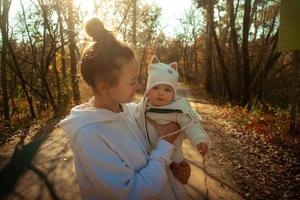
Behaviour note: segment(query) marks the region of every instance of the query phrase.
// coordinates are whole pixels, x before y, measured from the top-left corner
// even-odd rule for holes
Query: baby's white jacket
[[[149,140],[148,141],[151,146],[155,146],[157,141],[158,141],[158,137],[155,131],[153,126],[149,123],[146,124],[145,117],[146,115],[155,121],[160,124],[166,124],[172,121],[178,123],[186,138],[190,140],[194,147],[201,142],[203,142],[207,144],[210,149],[211,145],[211,142],[206,132],[200,123],[202,119],[200,115],[195,111],[194,111],[189,102],[186,98],[177,97],[174,101],[167,105],[159,107],[152,106],[148,104],[148,98],[146,97],[138,104],[135,116],[138,123],[142,130],[146,133],[148,132],[148,136]],[[151,108],[158,109],[164,109],[175,110],[175,112],[169,113],[165,113],[149,112]],[[177,149],[175,144],[175,146],[175,152]]]
[[[177,98],[171,103],[165,106],[157,107],[152,106],[148,104],[148,98],[146,97],[138,104],[135,116],[137,121],[140,127],[146,135],[148,140],[149,146],[153,149],[155,149],[159,138],[152,124],[150,123],[146,123],[145,117],[147,116],[155,121],[160,124],[166,124],[171,122],[176,122],[179,124],[184,135],[179,136],[174,142],[175,149],[171,158],[172,161],[179,163],[184,160],[181,146],[183,141],[184,136],[189,139],[194,147],[201,142],[203,142],[207,144],[210,149],[211,145],[211,142],[206,132],[203,128],[200,123],[201,119],[200,115],[192,108],[188,100],[184,98]],[[187,199],[187,193],[185,187],[175,178],[170,170],[168,170],[169,181],[176,196],[176,199]],[[165,109],[174,110],[175,112],[170,113],[166,113],[148,112],[154,109]]]
[[[169,165],[174,146],[163,140],[160,140],[156,148],[150,151],[145,135],[139,128],[134,118],[133,111],[136,111],[136,104],[122,104],[123,112],[119,113],[115,113],[105,109],[95,108],[93,99],[86,103],[73,107],[70,114],[58,124],[65,132],[68,135],[71,147],[74,153],[74,161],[77,174],[82,199],[87,200],[128,200],[154,200],[167,199],[174,200],[175,196],[168,181],[168,177],[166,169]]]

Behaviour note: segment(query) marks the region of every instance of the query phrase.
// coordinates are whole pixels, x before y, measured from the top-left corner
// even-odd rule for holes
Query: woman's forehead
[[[123,73],[125,73],[131,76],[135,76],[138,72],[139,74],[139,65],[136,59],[134,59],[131,61],[126,63],[123,67]]]
[[[118,81],[121,85],[136,79],[138,77],[139,73],[139,65],[138,65],[133,62],[129,62],[125,64],[124,64],[121,69],[119,77],[119,81]]]

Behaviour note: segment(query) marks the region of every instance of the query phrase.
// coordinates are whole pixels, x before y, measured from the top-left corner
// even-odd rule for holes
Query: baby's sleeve
[[[182,113],[184,114],[178,114],[177,120],[181,128],[186,127],[184,130],[184,132],[185,136],[189,139],[193,146],[195,146],[200,143],[203,142],[207,144],[210,149],[211,147],[211,141],[208,136],[207,132],[205,130],[202,126],[198,119],[197,119],[189,114]]]

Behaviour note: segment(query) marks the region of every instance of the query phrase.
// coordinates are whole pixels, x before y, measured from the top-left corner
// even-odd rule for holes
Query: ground
[[[191,93],[182,83],[178,90],[179,94],[188,98],[203,118],[203,125],[212,140],[213,146],[203,163],[203,158],[198,154],[188,141],[184,141],[183,148],[185,157],[192,167],[192,174],[187,186],[190,199],[206,199],[208,194],[208,199],[295,199],[299,198],[300,172],[299,152],[292,152],[291,148],[266,145],[259,140],[228,128],[230,121],[224,121],[220,113],[221,107],[204,98],[205,94]],[[53,119],[45,123],[22,132],[22,131],[5,144],[0,147],[0,199],[80,199],[71,150],[66,136],[63,131],[55,126],[60,119]]]

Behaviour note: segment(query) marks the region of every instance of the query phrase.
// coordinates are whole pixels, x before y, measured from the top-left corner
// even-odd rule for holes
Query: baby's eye
[[[165,89],[166,92],[170,92],[172,90],[168,88]]]
[[[158,88],[159,87],[155,86],[151,89],[153,89],[157,90]]]

